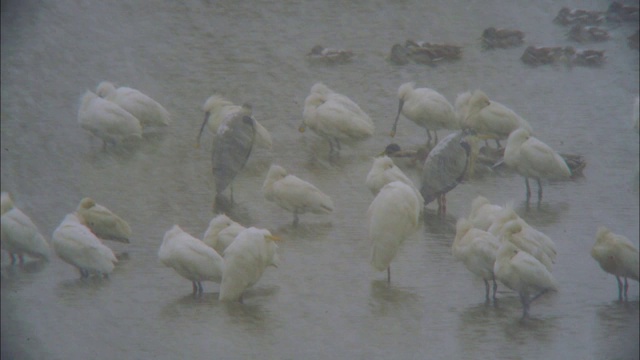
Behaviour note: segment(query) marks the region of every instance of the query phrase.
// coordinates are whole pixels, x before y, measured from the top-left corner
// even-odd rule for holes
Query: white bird
[[[480,195],[473,200],[471,206],[471,211],[468,220],[472,223],[474,227],[482,230],[487,231],[494,221],[496,217],[504,208],[498,205],[492,204],[490,202],[486,197]]]
[[[222,277],[220,288],[219,300],[224,301],[234,301],[238,300],[242,303],[242,294],[245,289],[255,284],[261,277],[268,265],[277,267],[278,263],[277,246],[274,241],[280,240],[267,230],[251,227],[240,233],[224,252],[225,268]]]
[[[293,225],[297,226],[299,220],[297,215],[309,212],[316,214],[328,214],[332,212],[334,208],[333,202],[329,196],[325,194],[312,184],[288,173],[283,167],[274,164],[270,168],[268,172],[262,188],[263,194],[268,201],[274,202],[284,209],[293,213],[294,217]]]
[[[240,224],[234,221],[224,214],[219,214],[211,220],[207,229],[204,234],[202,241],[209,246],[216,250],[219,254],[223,254],[224,250],[232,243],[238,234],[246,228]]]
[[[547,268],[548,272],[552,270],[553,263],[555,259],[555,250],[548,248],[540,242],[538,240],[531,231],[527,231],[527,229],[534,229],[529,226],[525,227],[517,220],[513,220],[506,223],[503,227],[499,236],[502,241],[509,241],[518,248],[526,252],[535,258]]]
[[[591,250],[591,255],[599,264],[604,271],[615,276],[618,283],[619,299],[622,300],[624,292],[624,298],[627,299],[628,282],[627,277],[639,281],[639,250],[626,237],[614,233],[605,227],[599,227],[596,236],[596,241]],[[624,287],[622,283],[621,277],[624,277]]]
[[[324,138],[329,142],[330,148],[330,153],[339,152],[341,147],[340,141],[353,141],[362,140],[371,137],[374,133],[375,128],[373,123],[369,116],[355,103],[346,96],[334,92],[321,83],[317,83],[312,88],[310,93],[305,100],[303,115],[303,123],[298,130],[303,133],[307,127],[311,128],[317,135]],[[333,148],[335,143],[336,149]]]
[[[499,141],[508,138],[511,133],[519,128],[523,128],[531,133],[532,129],[529,123],[510,109],[503,105],[495,101],[490,101],[487,95],[479,89],[472,93],[468,92],[459,94],[456,100],[456,109],[462,128],[469,128],[475,131],[478,137],[485,140],[490,139],[494,139],[498,148],[502,147]]]
[[[391,158],[387,156],[379,156],[374,159],[372,166],[367,176],[365,184],[370,190],[374,196],[377,195],[381,188],[387,184],[394,181],[400,181],[408,185],[414,189],[421,200],[422,197],[411,180],[403,173],[401,169],[396,166]]]
[[[494,271],[496,278],[506,286],[518,293],[523,307],[523,318],[527,316],[529,307],[532,302],[549,291],[556,291],[558,288],[555,280],[553,276],[542,263],[526,252],[519,249],[514,245],[507,241],[502,241],[497,253]]]
[[[193,292],[195,294],[203,292],[202,281],[212,281],[220,284],[222,278],[225,265],[222,257],[213,249],[200,240],[183,231],[178,225],[174,225],[171,229],[166,232],[158,252],[158,256],[160,260],[165,266],[173,268],[178,274],[192,282]]]
[[[198,135],[197,140],[196,147],[199,147],[200,138],[206,125],[211,134],[216,135],[219,127],[225,119],[237,113],[241,113],[252,117],[253,111],[252,106],[247,103],[239,106],[219,95],[213,95],[204,102],[202,110],[206,113]],[[268,149],[272,148],[272,141],[270,133],[254,118],[256,130],[256,143]]]
[[[495,302],[496,296],[497,284],[493,270],[497,252],[500,245],[499,239],[486,231],[473,227],[473,223],[461,217],[456,224],[456,233],[454,241],[452,245],[452,254],[457,260],[462,261],[465,266],[469,271],[483,279],[485,286],[485,297],[487,302],[489,301],[490,291],[489,281],[493,281],[493,299]]]
[[[459,129],[460,127],[454,112],[454,108],[445,97],[433,89],[427,88],[414,88],[415,84],[411,82],[400,85],[398,91],[399,105],[398,110],[391,133],[391,137],[395,136],[398,120],[401,113],[407,118],[419,126],[426,129],[428,137],[428,142],[431,142],[431,136],[430,131],[433,131],[435,135],[435,142],[438,143],[437,130],[444,129]]]
[[[528,130],[521,128],[512,132],[509,136],[505,150],[504,157],[504,162],[525,178],[527,201],[530,199],[531,193],[529,182],[530,177],[536,179],[538,186],[538,201],[542,200],[542,179],[553,179],[570,178],[571,172],[564,159],[549,146],[531,135]]]
[[[91,273],[103,274],[106,278],[113,270],[117,260],[111,249],[106,246],[84,225],[80,215],[76,213],[69,213],[64,219],[60,225],[54,230],[52,238],[52,246],[58,256],[64,261],[78,269],[82,277],[87,277]]]
[[[81,127],[103,140],[103,148],[105,148],[108,142],[114,144],[118,143],[129,137],[142,138],[142,128],[138,119],[115,103],[101,98],[91,91],[87,91],[82,98],[78,114],[78,121]]]
[[[377,195],[369,207],[367,212],[369,223],[369,236],[371,243],[371,250],[370,261],[372,266],[379,271],[387,270],[387,279],[390,283],[390,265],[403,241],[417,231],[419,227],[420,214],[424,205],[416,194],[415,190],[405,183],[398,181],[394,181],[384,186]]]
[[[255,119],[242,112],[235,112],[224,119],[217,132],[212,155],[212,169],[215,181],[216,193],[214,203],[214,209],[222,192],[228,187],[230,187],[230,198],[233,203],[233,192],[232,183],[236,176],[244,167],[252,151],[255,137]]]
[[[23,255],[27,255],[34,258],[48,260],[50,252],[50,246],[30,218],[14,205],[10,195],[3,191],[1,195],[2,211],[2,215],[0,216],[1,226],[1,237],[0,243],[2,248],[10,254],[12,260],[12,264],[16,262],[16,254],[22,264],[24,261]]]
[[[132,235],[131,229],[128,223],[107,208],[97,203],[91,198],[85,197],[80,202],[75,212],[80,215],[80,221],[86,226],[98,237],[105,240],[111,240],[125,243],[129,243]]]
[[[171,118],[169,112],[161,105],[156,101],[138,90],[127,87],[120,87],[116,89],[113,83],[107,81],[103,81],[96,87],[96,94],[100,97],[115,103],[138,119],[142,127],[153,126],[167,126],[171,124]]]

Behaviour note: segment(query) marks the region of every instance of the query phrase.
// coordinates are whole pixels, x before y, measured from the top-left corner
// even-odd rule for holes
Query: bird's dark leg
[[[201,282],[199,281],[197,282],[198,288],[198,294],[202,294],[203,292],[203,287]]]
[[[487,303],[490,302],[490,287],[489,282],[485,279],[484,278],[485,288],[485,298]]]
[[[495,279],[495,276],[493,276],[493,299],[494,303],[496,301],[496,297],[497,287],[498,287],[497,283]]]
[[[10,253],[10,256],[12,260],[11,263],[12,265],[16,263],[16,255],[14,253]]]
[[[428,142],[426,143],[430,144],[432,139],[429,129],[426,129],[428,138]]]
[[[542,198],[543,191],[541,182],[540,178],[537,178],[538,190],[538,202],[540,202]]]
[[[230,189],[230,200],[233,205],[234,200],[233,202],[233,185],[232,183],[229,185]]]
[[[390,264],[387,269],[387,276],[388,284],[390,284],[391,275],[390,270]]]
[[[194,296],[195,295],[197,294],[198,288],[196,281],[192,281],[192,287]]]
[[[499,141],[499,139],[495,139],[496,145],[497,145],[497,149],[500,149],[502,147]]]
[[[616,276],[616,279],[618,283],[619,299],[619,301],[622,301],[623,299],[623,284],[620,278],[621,277]]]
[[[531,196],[531,192],[530,188],[529,181],[528,177],[525,177],[526,191],[526,198],[528,203],[529,201]]]
[[[526,318],[528,314],[529,305],[530,303],[528,299],[528,294],[522,293],[520,293],[520,299],[522,304],[523,310],[522,319]]]
[[[627,294],[628,288],[628,281],[626,275],[624,278],[624,299],[627,300],[628,298]]]

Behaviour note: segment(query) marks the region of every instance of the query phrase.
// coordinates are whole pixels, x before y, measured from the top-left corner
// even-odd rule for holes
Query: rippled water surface
[[[631,130],[631,105],[638,92],[638,51],[628,48],[625,38],[637,29],[637,23],[608,26],[612,39],[589,47],[607,50],[607,63],[601,68],[527,67],[518,59],[525,47],[483,52],[478,38],[486,26],[517,28],[526,33],[526,45],[569,45],[565,28],[551,23],[561,6],[606,10],[608,1],[307,1],[171,1],[119,2],[62,0],[58,1],[3,1],[1,43],[1,189],[12,193],[17,206],[31,217],[47,238],[83,196],[90,196],[128,220],[135,232],[130,245],[106,242],[116,253],[126,253],[109,280],[80,280],[77,271],[53,255],[51,262],[11,266],[7,254],[2,254],[2,357],[21,359],[171,359],[184,358],[349,359],[513,359],[517,358],[632,359],[638,356],[638,282],[631,282],[629,302],[618,303],[615,278],[604,273],[589,255],[597,227],[603,224],[639,243],[638,134]],[[428,205],[421,229],[404,243],[392,265],[392,284],[368,264],[366,210],[373,197],[364,184],[373,157],[392,141],[388,135],[397,109],[396,88],[407,81],[436,89],[453,102],[457,93],[479,88],[528,119],[539,138],[560,152],[584,155],[588,164],[581,179],[547,185],[541,206],[525,207],[523,179],[507,173],[469,180],[449,193],[447,216],[436,216],[435,204]],[[243,224],[268,228],[281,237],[279,269],[269,268],[259,282],[245,293],[245,304],[218,303],[218,284],[206,283],[203,297],[192,298],[190,283],[156,260],[163,233],[175,224],[200,237],[212,216],[211,135],[205,134],[203,147],[194,149],[204,99],[218,92],[236,103],[251,102],[255,116],[273,135],[272,151],[257,147],[234,185],[236,203],[228,214]],[[553,270],[561,291],[542,297],[531,306],[531,318],[521,322],[518,296],[501,285],[498,306],[484,304],[484,285],[450,255],[457,217],[468,216],[472,199],[481,194],[498,204],[512,203],[521,217],[556,241],[559,256]],[[172,127],[147,134],[139,144],[103,150],[101,142],[81,129],[76,122],[80,95],[104,79],[141,90],[165,106],[175,119]],[[375,136],[359,144],[343,147],[340,157],[329,161],[327,143],[310,133],[299,134],[304,98],[317,80],[353,99],[371,116],[376,126]],[[303,215],[297,229],[291,226],[292,216],[262,197],[261,186],[270,163],[277,163],[331,195],[337,208],[332,215]],[[463,45],[463,59],[434,67],[419,65],[393,66],[385,60],[392,45],[410,38]],[[356,55],[351,63],[332,67],[309,63],[304,56],[314,44],[351,49]],[[425,142],[424,131],[402,117],[395,140],[407,148]],[[405,167],[407,174],[419,182],[419,172]]]

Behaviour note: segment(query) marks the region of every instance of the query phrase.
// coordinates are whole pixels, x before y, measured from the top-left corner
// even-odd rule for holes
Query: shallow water
[[[483,52],[478,37],[488,25],[524,30],[526,45],[570,45],[563,35],[568,29],[551,23],[561,5],[551,0],[524,4],[500,1],[304,2],[152,2],[128,4],[66,0],[53,2],[13,1],[2,2],[1,103],[1,185],[48,237],[83,196],[90,196],[128,220],[134,232],[131,244],[105,243],[118,253],[126,253],[109,280],[79,280],[77,271],[54,256],[49,263],[29,262],[23,266],[11,266],[5,252],[2,256],[2,357],[23,359],[200,358],[347,358],[458,359],[569,358],[573,359],[638,358],[638,282],[630,283],[628,303],[618,303],[616,280],[603,272],[589,254],[598,226],[605,225],[639,243],[638,134],[631,130],[631,105],[638,92],[638,51],[627,48],[626,37],[637,29],[637,23],[610,27],[611,41],[585,46],[607,50],[607,62],[602,68],[526,67],[519,59],[525,47]],[[392,284],[368,265],[366,210],[373,198],[364,184],[373,157],[393,140],[388,136],[396,111],[398,86],[407,81],[438,90],[452,102],[458,92],[480,88],[530,121],[537,137],[560,152],[584,155],[588,164],[581,179],[548,184],[540,207],[524,205],[524,180],[509,173],[469,180],[449,193],[447,216],[437,216],[434,203],[428,206],[421,229],[404,243],[392,265]],[[156,259],[163,234],[175,224],[200,237],[212,216],[211,135],[205,134],[203,148],[193,148],[202,117],[201,104],[216,91],[237,103],[251,102],[255,117],[273,134],[273,150],[257,148],[234,184],[236,203],[228,214],[242,224],[268,228],[281,237],[279,269],[269,268],[259,282],[245,293],[245,305],[218,303],[218,284],[205,283],[205,295],[193,299],[190,284]],[[521,322],[517,295],[500,286],[498,306],[484,304],[484,284],[473,276],[449,253],[457,217],[468,216],[471,200],[481,194],[498,204],[512,203],[521,217],[556,241],[558,256],[553,271],[561,291],[542,297],[531,306],[531,318]],[[104,79],[139,89],[163,104],[175,119],[171,128],[147,134],[141,143],[108,149],[78,126],[76,119],[80,96]],[[362,143],[344,147],[339,158],[328,160],[328,144],[309,132],[298,133],[304,98],[317,80],[355,100],[376,123],[376,136]],[[302,215],[298,228],[291,228],[292,216],[263,198],[260,187],[272,161],[316,185],[334,199],[336,211],[328,216]],[[463,45],[463,60],[434,67],[419,65],[394,66],[384,60],[393,44],[409,38]],[[356,55],[352,63],[336,66],[311,65],[303,56],[316,44],[352,49]],[[406,148],[425,142],[424,131],[402,117],[395,140]],[[563,5],[590,9],[606,9],[607,1],[572,1]],[[420,172],[405,168],[407,174],[418,182]]]

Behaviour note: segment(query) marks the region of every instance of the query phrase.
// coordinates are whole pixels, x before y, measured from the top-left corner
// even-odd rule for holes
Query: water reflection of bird
[[[434,131],[435,142],[438,143],[437,133],[436,131],[442,129],[458,129],[459,125],[455,116],[453,107],[444,96],[432,89],[428,88],[414,88],[414,83],[410,82],[401,85],[398,90],[398,95],[399,101],[398,110],[391,133],[391,137],[395,136],[398,121],[401,114],[419,126],[426,129],[428,137],[428,142],[431,142],[431,135],[430,131]]]
[[[92,273],[102,274],[106,277],[114,270],[114,264],[118,261],[111,249],[104,245],[96,235],[85,225],[81,215],[76,212],[68,214],[57,228],[54,230],[52,238],[52,246],[58,257],[69,264],[74,266],[79,270],[81,277],[85,278]]]
[[[132,235],[131,229],[128,223],[107,208],[97,203],[92,199],[87,197],[81,200],[75,212],[79,214],[83,224],[86,226],[98,237],[105,240],[111,240],[125,243],[129,243]]]
[[[421,196],[413,183],[402,171],[402,170],[395,165],[392,159],[387,156],[380,156],[374,159],[371,169],[367,175],[365,183],[375,197],[385,185],[394,181],[400,181],[412,187],[421,199]]]
[[[563,158],[545,143],[530,135],[529,131],[525,129],[518,129],[509,136],[505,150],[504,161],[508,166],[512,168],[525,178],[527,201],[530,199],[531,193],[529,182],[530,177],[536,179],[538,186],[538,201],[542,200],[542,179],[559,179],[571,177],[571,172]]]
[[[345,63],[350,61],[354,55],[352,51],[348,50],[330,48],[326,48],[320,45],[315,45],[307,55],[307,58],[312,61],[322,62],[329,64],[336,64]]]
[[[519,249],[514,245],[507,241],[503,241],[498,250],[494,267],[494,273],[497,279],[509,288],[515,291],[519,294],[523,309],[523,318],[527,316],[530,305],[536,299],[548,292],[557,290],[557,284],[552,274],[535,258],[526,252]]]
[[[113,102],[117,104],[138,119],[142,127],[151,126],[166,126],[171,123],[170,114],[165,108],[156,101],[139,91],[128,87],[122,87],[116,88],[111,82],[103,81],[97,86],[96,93],[100,97]]]
[[[252,117],[253,109],[251,105],[246,103],[239,106],[219,95],[213,95],[204,102],[202,109],[206,113],[198,135],[195,147],[199,147],[200,139],[205,126],[211,134],[216,135],[219,127],[225,119],[237,113],[241,113]],[[261,146],[270,149],[272,145],[272,141],[270,133],[254,118],[254,122],[256,129],[256,143]]]
[[[465,266],[469,271],[483,279],[485,286],[485,295],[486,301],[490,301],[490,288],[489,281],[493,281],[493,298],[495,302],[496,296],[497,284],[493,270],[497,251],[500,245],[498,238],[486,231],[474,227],[471,222],[461,217],[456,224],[456,233],[452,247],[452,255],[458,260],[463,262]]]
[[[618,283],[619,300],[627,299],[628,279],[629,278],[639,281],[639,250],[626,237],[614,233],[605,227],[600,227],[597,231],[595,243],[591,250],[591,255],[599,264],[602,270],[615,276]],[[622,276],[624,279],[624,286],[621,280]]]
[[[483,47],[490,49],[495,48],[505,48],[517,46],[522,44],[524,37],[524,33],[520,30],[489,27],[484,30],[482,36]]]
[[[214,249],[206,245],[205,243],[182,230],[178,225],[174,225],[171,229],[166,232],[158,252],[159,259],[165,266],[173,268],[178,274],[192,282],[193,292],[195,294],[203,292],[202,281],[211,281],[220,283],[223,275],[224,265],[224,260]]]
[[[50,248],[48,243],[30,218],[15,206],[10,196],[7,192],[2,192],[1,197],[1,201],[2,213],[0,217],[1,229],[0,246],[11,255],[12,264],[16,262],[16,254],[21,262],[19,263],[24,263],[24,255],[38,259],[49,259]]]
[[[506,139],[515,130],[519,128],[525,128],[531,133],[532,129],[529,123],[509,108],[495,101],[491,101],[485,93],[480,90],[477,90],[472,93],[466,92],[458,95],[455,103],[457,112],[463,128],[468,128],[473,130],[480,139],[494,139],[498,148],[502,147],[499,141]]]
[[[352,141],[363,140],[372,136],[374,132],[375,128],[373,123],[369,116],[353,101],[344,95],[335,92],[322,83],[317,83],[312,86],[311,91],[305,100],[303,115],[303,123],[298,130],[303,133],[307,126],[318,135],[324,138],[329,142],[330,148],[330,154],[334,152],[339,153],[341,148],[341,141]]]
[[[219,214],[211,220],[208,227],[203,236],[203,242],[214,249],[221,255],[227,247],[232,243],[235,238],[245,227],[229,218],[226,214]]]
[[[438,208],[442,213],[446,212],[446,193],[454,188],[463,180],[469,160],[469,156],[471,148],[465,138],[466,134],[464,131],[458,131],[449,135],[434,147],[425,161],[422,172],[420,191],[424,199],[425,206],[437,198],[438,204]]]
[[[262,190],[266,199],[274,202],[284,209],[293,213],[294,217],[293,226],[297,226],[299,220],[297,215],[309,212],[316,214],[330,214],[333,210],[333,203],[330,197],[325,194],[312,184],[288,173],[283,167],[274,164],[270,168],[264,181]]]
[[[225,262],[220,289],[219,299],[222,301],[233,301],[238,300],[242,303],[242,294],[245,289],[255,284],[261,277],[268,266],[278,266],[279,259],[277,253],[277,246],[274,242],[280,239],[271,234],[268,230],[251,227],[238,234],[236,240],[228,246],[223,255]]]
[[[81,104],[78,113],[78,122],[82,128],[90,132],[103,141],[103,148],[106,148],[107,143],[116,144],[129,137],[142,138],[142,128],[138,119],[115,103],[101,98],[91,91],[86,91],[81,100]]]
[[[387,270],[387,279],[390,283],[390,264],[403,241],[417,231],[419,224],[419,216],[422,210],[423,204],[412,187],[400,181],[394,181],[384,186],[377,195],[368,209],[367,213],[369,221],[369,237],[371,241],[371,263],[374,268],[379,271]]]
[[[214,203],[214,208],[222,193],[227,187],[231,186],[230,191],[230,199],[233,204],[233,190],[231,183],[247,162],[253,147],[255,135],[255,122],[253,118],[241,112],[237,112],[224,119],[217,132],[212,157],[212,166],[216,189],[216,193]]]

